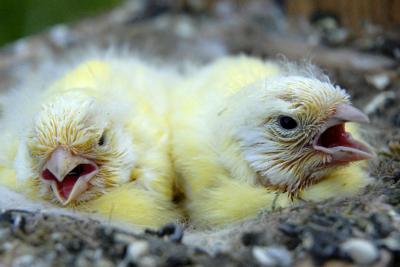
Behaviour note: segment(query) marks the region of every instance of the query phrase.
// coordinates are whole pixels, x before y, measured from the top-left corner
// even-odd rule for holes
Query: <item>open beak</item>
[[[324,126],[316,136],[313,142],[313,148],[318,151],[331,155],[332,159],[329,163],[333,165],[368,159],[372,158],[374,155],[366,145],[361,142],[354,139],[349,132],[345,131],[345,122],[368,123],[369,121],[368,117],[361,111],[349,104],[339,104],[334,115],[326,122]]]
[[[52,154],[45,164],[42,170],[41,175],[42,180],[50,185],[58,200],[64,205],[66,205],[72,201],[77,199],[89,186],[89,181],[98,173],[98,166],[92,161],[79,156],[73,155],[66,149],[59,147]]]

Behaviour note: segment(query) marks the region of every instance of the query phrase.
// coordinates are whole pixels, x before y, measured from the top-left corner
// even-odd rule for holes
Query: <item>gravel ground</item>
[[[227,1],[221,1],[211,8],[201,4],[183,6],[161,1],[132,1],[105,14],[70,25],[59,25],[42,34],[24,39],[0,50],[0,88],[9,88],[25,72],[35,68],[50,58],[59,58],[78,48],[87,46],[106,47],[112,44],[176,64],[189,61],[206,62],[216,57],[232,53],[244,53],[267,57],[275,57],[280,53],[291,59],[299,59],[306,56],[325,68],[337,82],[349,90],[356,105],[364,109],[371,117],[371,124],[363,130],[364,135],[377,150],[377,159],[370,163],[370,173],[377,181],[358,196],[347,200],[333,200],[322,203],[304,203],[292,208],[262,214],[256,219],[222,229],[199,232],[189,227],[170,225],[158,230],[137,231],[92,219],[85,219],[40,211],[16,210],[3,210],[0,215],[0,266],[251,266],[386,266],[399,266],[400,262],[400,128],[400,75],[399,60],[400,40],[399,33],[367,28],[361,36],[341,35],[334,31],[347,30],[339,28],[324,30],[324,17],[312,25],[303,22],[293,24],[283,18],[278,9],[268,1],[250,1],[239,10]]]

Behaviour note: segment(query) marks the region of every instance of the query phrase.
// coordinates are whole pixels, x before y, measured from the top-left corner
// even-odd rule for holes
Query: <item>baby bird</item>
[[[342,197],[354,194],[371,181],[358,161],[368,159],[374,155],[368,146],[354,137],[357,133],[350,129],[348,123],[365,123],[369,120],[361,111],[351,105],[349,95],[337,86],[332,85],[328,78],[311,67],[301,68],[289,63],[285,68],[277,64],[243,56],[222,59],[190,75],[174,93],[175,102],[171,117],[171,126],[173,130],[173,157],[181,188],[186,197],[185,206],[191,220],[199,226],[221,225],[256,216],[261,210],[271,210],[275,207],[286,207],[300,199],[317,201],[332,197]]]
[[[167,106],[167,75],[161,74],[143,62],[137,59],[124,59],[115,56],[102,59],[91,59],[83,62],[71,70],[64,71],[56,82],[27,84],[2,99],[5,105],[0,123],[2,128],[0,154],[0,179],[2,183],[26,194],[35,199],[43,199],[63,207],[70,207],[80,211],[98,213],[105,217],[118,221],[125,221],[139,226],[154,227],[178,220],[179,213],[172,201],[175,179],[169,155],[169,131],[166,118]]]

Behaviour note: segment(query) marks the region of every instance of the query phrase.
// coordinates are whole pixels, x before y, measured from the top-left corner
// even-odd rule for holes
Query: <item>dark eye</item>
[[[295,129],[298,125],[297,121],[291,117],[287,116],[283,116],[279,117],[279,125],[283,128],[289,130]]]
[[[105,133],[103,133],[98,142],[99,147],[100,146],[103,146],[105,143]]]

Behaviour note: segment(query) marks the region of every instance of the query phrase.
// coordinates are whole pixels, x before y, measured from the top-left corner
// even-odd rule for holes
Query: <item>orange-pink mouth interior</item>
[[[362,143],[354,139],[351,134],[345,131],[345,123],[341,123],[332,126],[324,130],[316,139],[314,145],[314,149],[333,155],[335,160],[333,161],[340,161],[347,162],[366,159],[371,158],[373,155],[368,147]]]
[[[49,181],[53,181],[56,183],[58,192],[64,199],[68,199],[68,198],[72,191],[76,183],[79,179],[81,177],[88,174],[93,172],[96,171],[96,167],[90,164],[80,164],[77,166],[65,176],[61,182],[57,179],[49,169],[45,169],[42,173],[42,178],[45,180]]]
[[[345,128],[344,123],[342,124],[335,125],[325,130],[320,136],[317,142],[317,145],[328,148],[343,146],[344,147],[351,147],[359,149],[358,143],[353,141],[350,134],[345,131]]]

